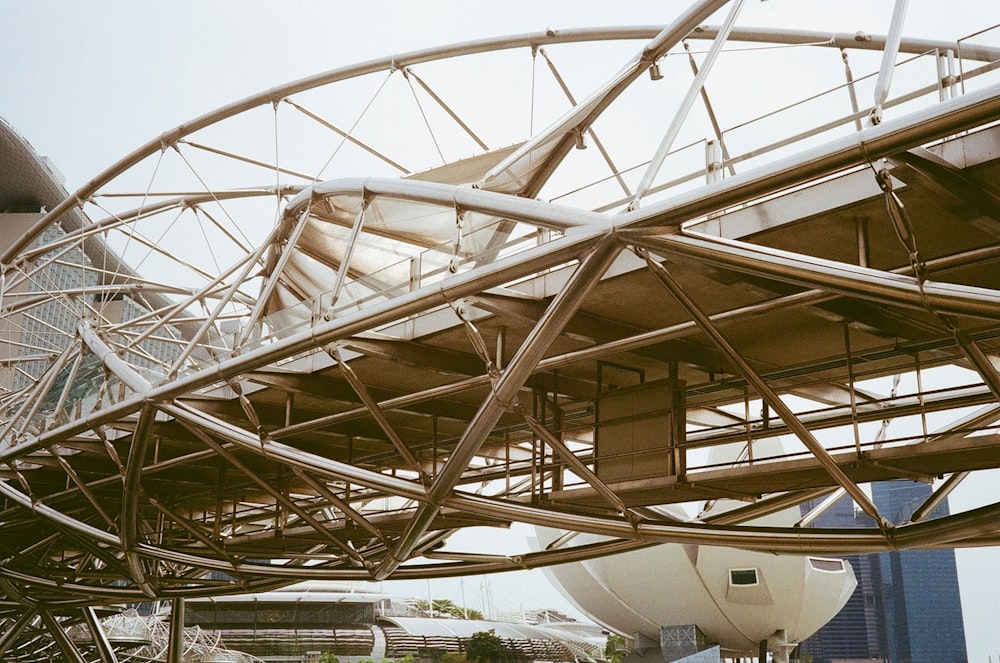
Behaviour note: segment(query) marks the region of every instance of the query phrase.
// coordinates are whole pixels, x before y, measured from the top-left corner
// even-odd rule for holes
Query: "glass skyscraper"
[[[800,656],[812,658],[813,663],[834,663],[838,661],[880,660],[890,663],[965,663],[967,654],[954,551],[949,549],[913,550],[848,557],[858,578],[858,587],[848,603],[836,617],[801,645]],[[872,496],[881,514],[892,522],[905,522],[932,492],[930,484],[908,481],[892,481],[872,484]],[[815,526],[841,528],[871,525],[871,520],[856,510],[851,499],[845,496],[815,521]],[[929,517],[948,514],[945,500]]]
[[[889,661],[902,663],[963,663],[968,660],[954,551],[950,549],[928,550],[906,550],[878,555],[882,578],[882,594],[885,605]],[[892,522],[905,522],[930,494],[931,488],[928,484],[907,481],[878,482],[872,485],[873,498],[881,513]],[[947,515],[947,502],[943,502],[929,517]]]

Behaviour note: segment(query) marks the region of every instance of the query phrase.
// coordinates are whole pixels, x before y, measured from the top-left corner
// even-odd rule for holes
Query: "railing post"
[[[721,180],[721,172],[723,165],[721,144],[716,140],[706,140],[705,148],[706,156],[706,184],[712,184]]]
[[[418,254],[410,259],[409,270],[409,289],[411,292],[419,289],[421,281],[420,271],[421,259],[422,254]]]

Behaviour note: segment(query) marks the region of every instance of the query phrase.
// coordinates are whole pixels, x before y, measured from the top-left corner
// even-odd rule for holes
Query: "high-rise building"
[[[165,297],[149,288],[134,288],[123,282],[133,273],[99,236],[91,236],[81,244],[65,240],[91,222],[75,207],[62,216],[59,223],[47,226],[34,243],[34,266],[22,279],[5,276],[0,288],[4,316],[0,324],[0,389],[5,392],[29,389],[73,341],[81,320],[100,318],[112,323],[139,318],[169,302]],[[7,248],[28,232],[54,207],[68,196],[57,168],[46,158],[36,154],[29,143],[0,118],[0,250]],[[121,343],[121,352],[141,370],[152,371],[165,364],[169,365],[180,352],[176,327],[169,325],[140,342],[108,337]],[[59,399],[67,375],[75,375],[78,383],[84,384],[88,376],[103,378],[100,359],[87,353],[79,366],[68,365],[53,387],[43,394],[33,417],[41,424]],[[70,403],[81,396],[79,387],[69,398]]]
[[[902,663],[959,663],[967,660],[967,654],[954,551],[950,549],[906,550],[879,555],[888,639],[889,661]],[[873,498],[881,513],[892,522],[909,521],[912,514],[930,494],[931,486],[918,482],[896,481],[875,483],[872,487]],[[948,506],[945,500],[929,517],[948,515]]]
[[[811,656],[814,663],[831,663],[850,660],[882,660],[888,663],[960,663],[967,660],[966,646],[954,551],[949,549],[934,550],[914,550],[849,557],[858,581],[857,589],[840,613],[801,645],[800,654]],[[883,516],[893,523],[906,522],[931,493],[931,485],[919,482],[892,481],[873,483],[872,489],[873,500]],[[850,497],[843,497],[814,522],[817,527],[845,528],[872,525],[866,515],[856,512]],[[930,514],[931,518],[948,514],[946,499]]]
[[[799,653],[811,656],[814,663],[850,660],[886,660],[888,648],[886,637],[885,611],[883,606],[881,568],[878,555],[854,555],[846,558],[853,567],[858,584],[856,590],[843,608],[832,620],[802,644]],[[859,516],[850,497],[844,496],[815,520],[814,526],[828,528],[853,528],[859,525]],[[816,508],[818,501],[805,505],[806,510]]]

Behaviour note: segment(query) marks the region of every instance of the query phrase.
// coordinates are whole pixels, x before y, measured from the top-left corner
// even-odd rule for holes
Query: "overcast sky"
[[[72,191],[125,154],[168,129],[222,105],[276,85],[322,71],[386,55],[482,37],[563,28],[609,25],[662,25],[688,2],[610,2],[606,0],[508,0],[488,3],[444,0],[347,2],[292,0],[265,2],[254,0],[107,2],[39,0],[0,0],[5,29],[0,44],[0,115],[56,165]],[[886,0],[749,0],[740,24],[812,28],[831,31],[885,33],[894,4]],[[1000,551],[988,549],[958,552],[970,661],[986,663],[988,654],[1000,662],[1000,638],[995,634],[1000,590]],[[1000,22],[1000,5],[994,0],[912,0],[907,17],[907,35],[951,40]],[[537,572],[505,579],[495,576],[489,581],[499,609],[566,605],[553,593],[541,591]],[[472,607],[480,607],[481,579],[467,579],[462,586],[453,583],[431,593],[458,601],[463,588]]]

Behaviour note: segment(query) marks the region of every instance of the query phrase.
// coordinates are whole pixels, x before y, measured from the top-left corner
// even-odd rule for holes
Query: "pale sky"
[[[609,2],[605,0],[512,0],[488,3],[451,0],[345,2],[298,0],[275,2],[251,0],[113,2],[38,0],[0,0],[5,29],[0,44],[0,115],[58,167],[72,191],[124,155],[167,130],[225,104],[282,83],[326,70],[391,54],[484,37],[563,28],[609,25],[663,25],[688,2]],[[885,33],[894,4],[886,0],[748,0],[740,24],[809,28],[827,31]],[[1000,593],[1000,550],[982,549],[957,552],[971,662],[985,663],[990,655],[1000,660],[1000,637],[996,632],[997,597]],[[1000,22],[1000,3],[980,0],[910,0],[906,34],[926,38],[955,39]],[[554,591],[544,591],[539,571],[489,579],[499,610],[522,607],[568,607]],[[480,578],[463,581],[469,605],[479,607]],[[461,599],[457,582],[431,591],[435,598]],[[418,585],[408,588],[422,595],[427,592]]]

